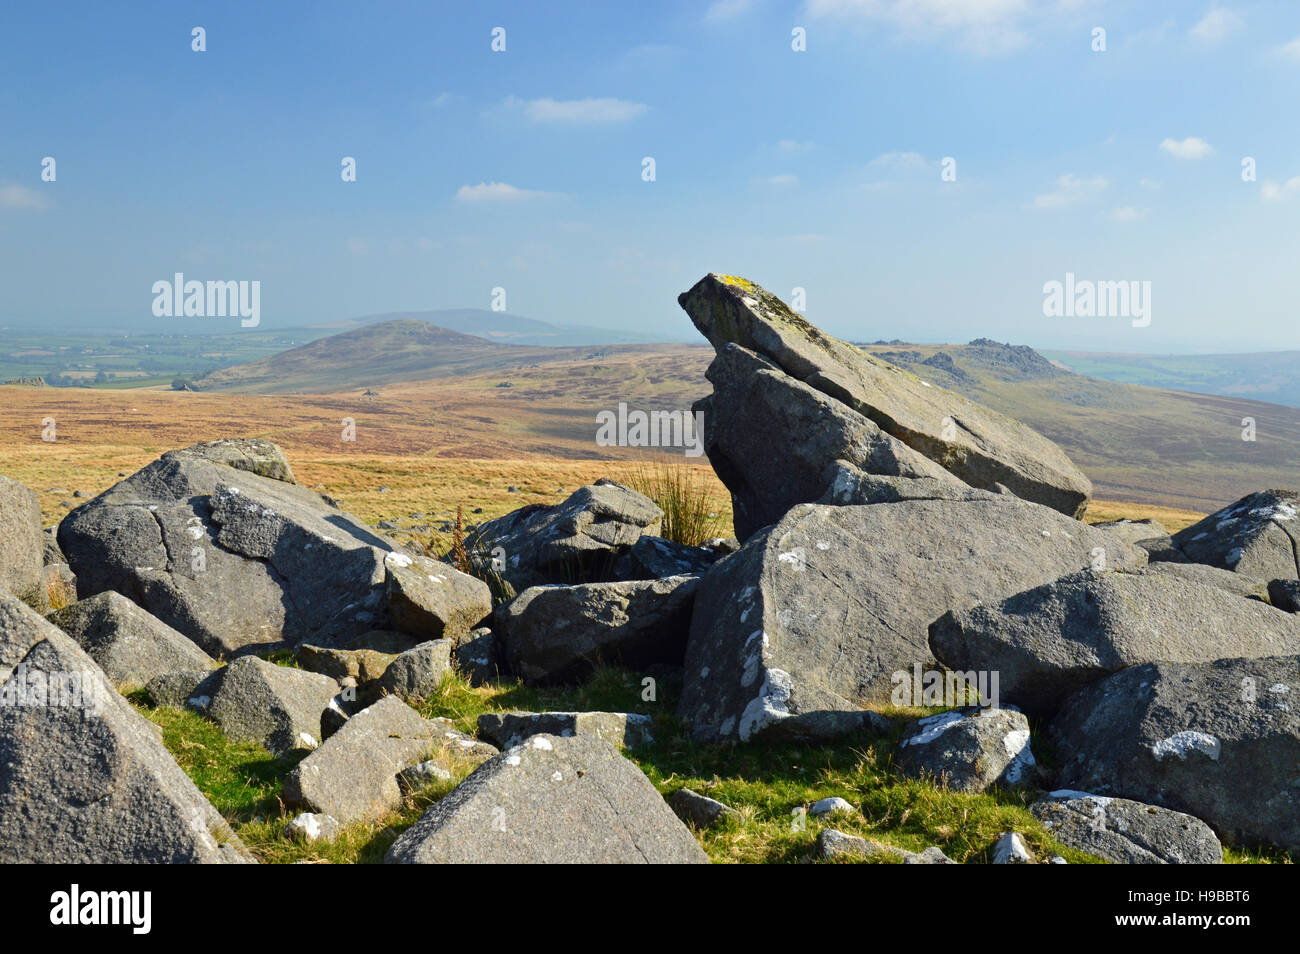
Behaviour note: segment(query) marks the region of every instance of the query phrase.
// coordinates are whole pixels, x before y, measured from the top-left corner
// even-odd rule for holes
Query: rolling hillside
[[[671,339],[655,334],[642,334],[582,325],[560,325],[503,312],[470,308],[396,312],[357,317],[311,327],[344,331],[397,320],[419,321],[501,343],[534,346],[575,347],[630,343],[663,342]]]
[[[1201,355],[1150,355],[1055,351],[1045,351],[1044,355],[1077,373],[1112,381],[1272,402],[1300,408],[1300,351]]]

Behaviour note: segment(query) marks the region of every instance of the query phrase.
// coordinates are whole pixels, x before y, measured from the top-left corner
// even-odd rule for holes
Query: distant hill
[[[324,392],[479,372],[495,368],[504,368],[554,358],[551,349],[497,343],[413,319],[384,321],[336,334],[254,361],[225,368],[193,380],[199,390],[233,390],[265,393]]]
[[[1148,355],[1061,351],[1045,351],[1045,356],[1078,373],[1106,380],[1208,394],[1253,399],[1300,407],[1300,351],[1204,355]]]
[[[628,332],[582,325],[558,325],[513,314],[482,309],[463,308],[426,311],[394,312],[357,317],[309,327],[344,330],[397,320],[414,320],[498,342],[532,346],[574,346],[628,343],[665,342],[673,339],[661,335]]]

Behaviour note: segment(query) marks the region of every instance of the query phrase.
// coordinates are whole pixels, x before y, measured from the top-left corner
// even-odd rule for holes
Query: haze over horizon
[[[727,0],[708,6],[676,2],[645,9],[504,3],[476,12],[411,3],[265,8],[251,4],[143,4],[119,10],[75,2],[57,24],[37,7],[1,11],[0,151],[0,326],[238,333],[239,320],[155,318],[151,285],[182,271],[189,280],[260,281],[263,332],[390,312],[490,307],[499,288],[512,315],[698,341],[675,297],[709,271],[740,273],[787,299],[803,288],[808,318],[844,339],[964,342],[980,336],[1041,348],[1156,354],[1300,349],[1291,282],[1300,249],[1300,129],[1281,119],[1300,91],[1300,7],[1280,2],[1127,4],[1087,0],[810,0],[806,4]],[[1150,282],[1150,319],[1044,316],[1045,282]],[[56,181],[42,181],[43,158],[56,159]],[[343,159],[356,159],[356,182],[342,181]],[[193,28],[204,29],[205,51],[191,49]],[[505,28],[505,51],[492,50],[495,27]],[[806,50],[791,49],[794,29],[804,30]]]

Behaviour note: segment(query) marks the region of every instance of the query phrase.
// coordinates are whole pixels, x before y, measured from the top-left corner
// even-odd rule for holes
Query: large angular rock
[[[663,512],[646,496],[609,480],[602,480],[581,488],[557,506],[532,505],[483,524],[466,536],[465,546],[472,558],[485,567],[493,567],[517,594],[533,585],[608,581],[617,578],[616,564],[643,534],[659,535]]]
[[[453,665],[468,679],[471,685],[476,687],[500,679],[508,670],[504,660],[504,651],[500,641],[490,628],[482,627],[471,632],[466,639],[454,648],[452,654]]]
[[[486,583],[445,563],[394,552],[385,556],[387,598],[392,625],[400,630],[431,640],[447,638],[456,642],[466,636],[474,626],[492,613],[491,591]]]
[[[1038,770],[1030,745],[1030,730],[1026,717],[1020,712],[997,708],[967,709],[952,710],[920,719],[905,731],[900,740],[896,762],[899,772],[912,777],[933,779],[950,789],[975,794],[996,785],[1007,788],[1022,788],[1036,784]]]
[[[287,803],[306,806],[313,812],[331,815],[344,826],[361,821],[375,821],[401,806],[402,794],[397,775],[404,770],[427,760],[440,745],[436,727],[399,699],[390,695],[351,717],[343,727],[297,765],[285,780],[284,796]]]
[[[377,683],[379,691],[411,698],[423,698],[432,694],[440,685],[444,676],[452,667],[452,641],[447,638],[423,643],[398,655],[387,667]]]
[[[1168,576],[1218,588],[1241,597],[1271,602],[1268,587],[1265,581],[1204,564],[1184,562],[1160,561],[1149,563],[1148,570],[1151,574]]]
[[[1147,550],[1151,561],[1168,561],[1178,563],[1186,562],[1186,558],[1176,547],[1169,532],[1159,521],[1152,519],[1133,520],[1125,518],[1117,520],[1092,523],[1093,526],[1114,533],[1126,541]]]
[[[621,756],[613,745],[593,738],[539,735],[487,762],[431,808],[393,844],[385,860],[392,863],[707,863],[703,850],[639,768]]]
[[[1115,798],[1059,789],[1030,806],[1030,811],[1059,842],[1117,864],[1218,864],[1222,862],[1222,847],[1209,825],[1191,815],[1127,799]]]
[[[770,361],[733,343],[720,348],[706,375],[715,387],[712,395],[695,404],[693,410],[703,413],[705,448],[714,470],[732,494],[735,533],[742,542],[763,527],[776,522],[794,505],[819,500],[827,492],[826,473],[828,463],[839,460],[868,472],[906,478],[925,478],[965,486],[942,467],[880,429],[875,423],[850,407],[783,372]]]
[[[0,671],[0,837],[0,863],[241,863],[253,860],[238,838],[167,752],[154,728],[111,688],[96,664],[67,636],[14,599],[0,595],[0,658],[9,661]]]
[[[100,665],[115,687],[123,691],[144,687],[155,677],[178,670],[211,670],[217,664],[190,640],[119,594],[108,590],[50,614],[49,620],[70,636]]]
[[[1057,445],[1022,424],[883,361],[821,331],[766,290],[742,278],[709,274],[677,300],[698,328],[718,352],[733,343],[763,356],[787,375],[832,398],[875,423],[881,430],[922,454],[973,487],[992,490],[1002,489],[1076,517],[1082,513],[1091,494],[1091,484]]]
[[[1211,565],[1263,580],[1300,578],[1300,494],[1287,490],[1267,490],[1247,496],[1175,534],[1172,540],[1190,560]]]
[[[225,735],[233,739],[258,742],[275,756],[297,749],[315,749],[323,737],[321,717],[341,687],[334,680],[320,674],[278,666],[255,657],[244,656],[216,671],[195,689],[190,704],[218,724]]]
[[[1000,698],[1036,715],[1051,715],[1070,693],[1100,678],[1127,667],[1153,661],[1202,662],[1228,657],[1258,657],[1300,653],[1300,619],[1262,602],[1237,596],[1218,588],[1161,573],[1085,570],[1003,600],[950,611],[930,626],[930,646],[936,658],[951,670],[998,673]]]
[[[1109,566],[1143,565],[1146,553],[1054,511],[1004,495],[976,501],[921,500],[853,507],[801,505],[703,576],[694,606],[679,713],[699,741],[748,740],[778,722],[823,710],[849,710],[889,698],[895,675],[933,664],[926,636],[929,624],[947,610],[1003,597],[1087,566],[1104,556]]]
[[[225,656],[251,644],[311,642],[328,645],[386,624],[385,555],[396,547],[313,491],[261,473],[288,476],[278,448],[266,442],[217,442],[168,453],[67,516],[59,527],[59,542],[76,573],[81,597],[115,589],[216,656]]]
[[[511,671],[527,682],[563,682],[582,678],[601,662],[641,668],[656,663],[680,664],[684,655],[698,577],[680,576],[661,580],[532,587],[498,610],[494,630],[502,639]]]
[[[718,551],[704,547],[688,546],[660,537],[643,534],[619,562],[618,574],[621,579],[658,579],[673,576],[702,574],[721,556]]]
[[[1237,844],[1271,844],[1293,852],[1300,849],[1300,787],[1296,783],[1300,752],[1300,655],[1255,659],[1225,659],[1207,663],[1151,663],[1124,670],[1078,691],[1050,724],[1060,768],[1056,787],[1103,795],[1116,795],[1188,813],[1207,822],[1222,839]]]
[[[617,745],[632,748],[653,743],[652,721],[649,716],[633,713],[611,712],[538,712],[517,711],[502,713],[486,713],[479,716],[477,722],[478,735],[502,749],[510,748],[535,735],[544,734],[567,737],[578,736],[591,736]]]
[[[41,527],[41,513],[37,496],[21,483],[0,474],[0,592],[6,591],[41,609],[47,605],[43,590],[41,572],[44,565],[44,540]]]

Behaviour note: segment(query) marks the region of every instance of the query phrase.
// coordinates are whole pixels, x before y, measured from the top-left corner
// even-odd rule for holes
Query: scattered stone
[[[600,582],[616,579],[616,562],[645,533],[658,536],[663,513],[649,498],[612,481],[600,480],[595,484],[582,487],[559,505],[530,505],[479,526],[465,537],[465,547],[473,559],[485,566],[494,566],[494,557],[499,556],[502,567],[498,572],[516,593],[538,584]]]
[[[366,649],[339,649],[302,644],[295,651],[295,658],[303,669],[325,675],[337,681],[342,686],[364,688],[379,680],[398,654]]]
[[[211,671],[216,663],[190,640],[116,592],[108,591],[83,600],[50,614],[49,619],[78,643],[102,668],[115,687],[122,691],[144,687],[152,678],[180,670]]]
[[[486,713],[479,716],[477,722],[478,735],[502,749],[510,748],[535,735],[544,734],[566,737],[591,736],[619,746],[634,748],[653,743],[651,718],[645,715],[614,712],[534,712],[517,711],[502,713]]]
[[[892,504],[840,507],[802,504],[702,577],[694,603],[679,712],[697,741],[750,740],[781,720],[817,711],[854,710],[885,700],[895,701],[900,672],[908,686],[913,667],[934,668],[926,630],[944,611],[1000,598],[1091,565],[1099,548],[1111,567],[1144,565],[1146,553],[1052,510],[1003,495],[977,501],[908,500]]]
[[[1010,832],[1001,834],[993,846],[993,864],[1029,864],[1035,860],[1018,833]]]
[[[351,717],[346,724],[294,768],[284,782],[284,798],[288,803],[305,805],[315,812],[329,814],[345,825],[376,821],[401,805],[402,793],[397,777],[400,772],[426,760],[439,745],[437,728],[398,698],[389,696]]]
[[[295,750],[317,748],[323,738],[321,715],[341,688],[334,680],[320,674],[278,666],[253,656],[244,656],[215,671],[197,687],[187,704],[217,723],[225,734],[232,739],[257,742],[276,756]]]
[[[398,781],[405,792],[416,792],[433,783],[452,780],[452,772],[435,760],[431,759],[405,769],[398,773]]]
[[[452,640],[440,639],[423,643],[399,655],[390,663],[377,683],[379,690],[408,698],[424,698],[436,691],[445,675],[451,668]]]
[[[683,820],[696,829],[707,829],[729,819],[738,819],[742,816],[737,810],[719,801],[696,792],[688,788],[683,788],[676,791],[668,800],[668,804]]]
[[[187,669],[161,673],[148,680],[144,688],[154,707],[186,708],[187,702],[193,696],[198,686],[213,673],[209,666],[202,669]]]
[[[385,858],[392,863],[707,863],[707,858],[688,828],[677,817],[638,767],[621,756],[614,746],[594,738],[538,735],[488,761],[427,811],[416,824],[397,839]]]
[[[853,805],[843,798],[837,796],[820,799],[808,806],[807,812],[810,817],[820,817],[838,814],[856,814],[857,810]]]
[[[412,557],[399,553],[390,553],[385,557],[386,587],[390,617],[399,630],[433,640],[446,638],[457,642],[492,612],[491,591],[486,583],[447,564],[436,562],[426,557]]]
[[[791,378],[821,392],[875,423],[882,431],[928,457],[971,486],[991,490],[1002,486],[1019,496],[1075,516],[1082,513],[1091,494],[1091,484],[1056,445],[1024,425],[885,362],[821,331],[764,289],[742,278],[709,274],[677,300],[719,354],[731,343],[761,355]],[[717,470],[726,484],[726,463]]]
[[[339,822],[330,815],[304,812],[293,818],[284,829],[284,837],[308,843],[321,842],[329,843],[336,840],[341,830]]]
[[[890,862],[901,862],[910,854],[902,849],[860,837],[850,835],[832,828],[824,828],[818,833],[817,850],[820,857],[827,860],[854,859],[858,858]]]
[[[903,860],[903,864],[958,864],[951,859],[937,846],[932,846],[918,853],[908,854]]]
[[[1258,657],[1300,653],[1300,619],[1257,600],[1244,599],[1225,590],[1162,573],[1085,570],[997,602],[951,611],[930,626],[930,646],[936,657],[951,670],[997,672],[1001,698],[1035,715],[1051,715],[1070,693],[1104,676],[1135,665],[1153,661],[1204,662],[1227,657]]]
[[[1222,847],[1210,827],[1198,818],[1162,807],[1125,799],[1063,790],[1052,792],[1032,805],[1029,810],[1059,842],[1117,864],[1218,864],[1222,862]]]
[[[98,666],[74,641],[17,600],[0,594],[0,709],[0,863],[85,864],[158,863],[246,863],[254,860],[226,822],[175,762],[152,725],[115,692]],[[45,686],[60,685],[58,704],[51,705]]]
[[[528,683],[580,680],[601,662],[618,663],[634,669],[656,663],[682,663],[698,577],[681,576],[660,580],[531,587],[497,610],[494,629],[502,639],[511,671]]]
[[[733,537],[714,537],[706,540],[703,545],[707,549],[712,550],[721,555],[727,555],[735,552],[740,548],[740,544],[737,538]]]
[[[1300,544],[1300,523],[1296,520],[1300,507],[1300,494],[1287,490],[1266,490],[1245,497],[1175,534],[1172,540],[1189,559],[1264,580],[1299,578],[1300,572],[1296,554]]]
[[[1056,787],[1103,795],[1115,795],[1173,809],[1206,821],[1226,842],[1243,845],[1268,843],[1290,851],[1300,850],[1300,788],[1295,785],[1300,752],[1300,655],[1257,659],[1226,659],[1205,663],[1151,663],[1124,670],[1075,692],[1049,727],[1060,767]]]
[[[1027,719],[1022,713],[1007,709],[981,709],[968,707],[949,711],[917,720],[900,738],[896,765],[900,772],[911,777],[930,778],[951,789],[971,793],[982,792],[995,785],[1012,788],[1032,786],[1037,780],[1038,769],[1030,746],[1030,731]]]

